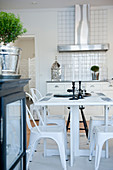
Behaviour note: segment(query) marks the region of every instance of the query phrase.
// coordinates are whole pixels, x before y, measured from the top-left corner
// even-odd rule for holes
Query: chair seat
[[[56,126],[51,125],[53,126],[38,126],[39,130],[42,132],[47,132],[45,133],[50,132],[48,133],[53,132],[55,133],[62,132],[64,131],[64,129],[62,126],[54,125]],[[38,128],[34,127],[30,130],[33,132],[36,132],[37,134],[37,129]]]
[[[49,115],[48,114],[47,119],[61,119],[59,120],[64,119],[65,119],[65,116],[63,115]]]
[[[102,148],[104,143],[111,138],[113,138],[113,126],[109,125],[110,126],[105,126],[105,125],[103,126],[95,126],[93,130],[93,136],[92,140],[93,138],[92,143],[90,149],[90,154],[91,156],[90,155],[89,160],[91,160],[91,157],[93,154],[94,148],[96,143],[96,147],[95,160],[95,170],[98,170],[99,168],[100,161],[101,157]]]
[[[104,116],[91,116],[90,119],[95,121],[99,121],[100,119],[100,121],[103,120],[104,122]],[[109,115],[108,120],[111,121],[111,117]]]
[[[109,126],[111,125],[107,126],[98,126],[94,127],[93,132],[96,133],[104,133],[105,135],[109,133],[111,134],[112,133],[113,135],[113,126]]]
[[[105,125],[104,116],[91,116],[90,118],[89,127],[88,140],[90,141],[91,136],[93,128],[95,127],[93,126],[102,126],[100,125],[104,126]],[[113,117],[108,117],[108,125],[113,125]]]

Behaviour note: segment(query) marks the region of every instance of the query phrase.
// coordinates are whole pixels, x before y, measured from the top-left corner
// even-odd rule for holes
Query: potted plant
[[[92,80],[99,80],[99,66],[93,65],[92,67],[91,65],[92,76]]]
[[[15,15],[16,14],[10,13],[9,13],[1,11],[0,14],[0,44],[1,42],[0,49],[0,53],[1,59],[0,61],[2,61],[1,68],[0,70],[2,70],[1,74],[4,75],[8,75],[17,74],[18,68],[19,59],[20,55],[21,49],[10,45],[12,41],[14,43],[16,39],[17,41],[18,36],[19,36],[23,34],[27,31],[23,26],[22,22],[20,21],[20,17]]]

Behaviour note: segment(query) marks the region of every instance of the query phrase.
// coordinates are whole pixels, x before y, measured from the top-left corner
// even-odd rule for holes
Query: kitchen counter
[[[89,80],[83,81],[85,80],[82,81],[81,79],[81,82],[109,82],[108,78],[107,80]],[[73,81],[67,81],[69,80],[65,81],[45,81],[48,83],[69,83]],[[79,82],[79,80],[77,81],[76,79],[75,82]],[[111,80],[110,79],[110,81],[111,81]]]

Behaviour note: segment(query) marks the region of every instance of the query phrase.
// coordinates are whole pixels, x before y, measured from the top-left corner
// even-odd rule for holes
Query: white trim
[[[112,9],[113,7],[113,6],[90,6],[90,8],[95,9]]]
[[[27,12],[54,12],[55,10],[55,12],[59,10],[60,8],[46,8],[48,9],[44,8],[40,8],[42,9],[16,9],[4,10],[0,10],[0,11],[9,12],[13,12],[13,13],[17,12],[15,13],[20,12],[18,13],[22,12],[26,13]],[[65,8],[61,8],[62,9],[68,9],[69,7]]]
[[[33,9],[16,9],[4,10],[0,10],[0,11],[9,12],[15,12],[13,13],[17,12],[15,13],[20,12],[18,13],[22,12],[26,13],[27,12],[49,12],[64,11],[68,10],[72,11],[74,7],[76,4],[75,5],[67,6],[69,7],[59,8],[43,8],[37,9],[39,8],[35,9],[37,8]],[[110,6],[94,6],[90,5],[90,8],[95,9],[112,9],[113,8],[113,4],[112,6],[108,5]]]
[[[33,38],[31,37],[35,38],[35,35],[33,34],[24,34],[20,36],[17,37],[20,38]]]
[[[36,87],[40,92],[40,59],[38,55],[38,37],[35,37],[35,50],[36,64]]]

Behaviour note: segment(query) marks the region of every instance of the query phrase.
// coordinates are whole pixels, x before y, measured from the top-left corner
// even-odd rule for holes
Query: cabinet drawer
[[[56,83],[57,84],[47,84],[47,92],[59,92],[57,91],[62,92],[60,91],[64,92],[65,90],[65,85],[64,84],[60,84]]]
[[[102,87],[103,90],[108,91],[113,91],[113,86],[109,84],[104,84]]]
[[[102,89],[101,84],[97,84],[91,83],[93,84],[87,84],[86,86],[86,90],[89,92],[94,92],[101,91],[101,87]]]

